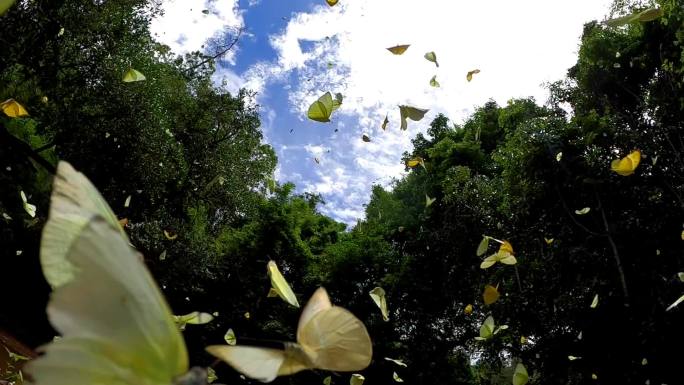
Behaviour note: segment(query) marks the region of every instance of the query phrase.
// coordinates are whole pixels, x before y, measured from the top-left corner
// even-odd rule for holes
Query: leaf
[[[399,366],[406,367],[407,367],[407,364],[402,361],[402,360],[385,357],[384,359],[388,361],[390,361],[394,363]]]
[[[472,304],[468,304],[464,309],[464,314],[468,315],[472,314],[473,310],[473,306]]]
[[[376,287],[369,292],[370,296],[381,311],[382,316],[384,321],[389,321],[389,314],[385,291],[380,287]]]
[[[389,122],[388,117],[388,116],[387,114],[381,126],[383,130],[386,130],[387,126]]]
[[[236,345],[236,337],[234,332],[232,328],[229,328],[225,334],[224,336],[224,340],[225,340],[227,344],[232,346]]]
[[[401,130],[407,130],[407,123],[406,119],[409,118],[414,121],[420,121],[429,110],[430,109],[422,109],[404,105],[399,106],[400,110]]]
[[[29,116],[28,112],[25,109],[22,105],[13,99],[8,99],[0,104],[0,109],[9,117],[13,118],[18,117]]]
[[[208,367],[206,368],[207,372],[207,383],[210,384],[217,380],[218,378],[216,374],[214,369],[210,367]]]
[[[314,101],[309,108],[307,115],[309,119],[320,122],[330,122],[330,117],[334,109],[334,102],[332,96],[330,92],[326,92],[325,94],[321,96],[318,100]]]
[[[439,67],[439,65],[437,61],[435,52],[433,51],[429,52],[427,52],[424,56],[425,59],[436,64],[436,67]]]
[[[579,210],[575,210],[575,213],[578,215],[584,215],[590,212],[591,209],[589,207],[585,207]]]
[[[331,7],[335,6],[338,2],[340,0],[326,0],[327,4]]]
[[[124,207],[127,208],[131,205],[130,204],[132,197],[133,196],[129,195],[128,196],[125,201],[124,203]]]
[[[8,9],[13,5],[16,0],[0,0],[0,15],[4,14],[7,10]]]
[[[363,375],[354,373],[356,374],[352,374],[350,378],[350,385],[363,385],[365,378]]]
[[[469,71],[467,74],[466,78],[469,83],[472,79],[474,74],[479,74],[480,72],[480,70],[478,69],[474,69],[476,70]]]
[[[495,302],[499,299],[500,295],[496,287],[490,285],[486,285],[484,289],[483,296],[483,298],[485,305],[490,305]]]
[[[480,242],[476,251],[476,256],[481,256],[485,254],[489,246],[489,239],[491,239],[487,236],[483,236],[483,238]]]
[[[440,83],[436,80],[436,75],[434,75],[430,80],[429,84],[433,87],[440,87]]]
[[[426,196],[426,201],[425,206],[426,208],[431,206],[436,200],[438,198],[430,198],[426,193],[425,198]]]
[[[286,302],[295,307],[300,307],[296,297],[289,284],[284,277],[280,272],[275,262],[270,260],[267,265],[267,273],[269,277],[271,282],[272,288],[278,295],[282,299]]]
[[[611,170],[622,176],[627,176],[632,175],[635,171],[640,162],[641,157],[641,153],[639,150],[635,150],[623,158],[618,160],[613,160],[611,163]]]
[[[404,382],[403,379],[400,378],[396,372],[393,372],[393,378],[395,382]]]
[[[324,378],[323,383],[325,385],[331,385],[332,381],[331,376],[328,376]]]
[[[32,218],[35,217],[37,208],[35,207],[37,206],[28,203],[27,200],[25,193],[24,194],[23,189],[20,193],[24,210],[28,213],[28,215],[32,217]]]
[[[146,77],[140,72],[134,69],[129,67],[129,68],[124,74],[122,78],[122,81],[127,83],[132,82],[137,82],[146,80]]]
[[[410,45],[397,45],[386,49],[388,50],[395,55],[401,55],[408,49]]]
[[[683,295],[680,297],[667,308],[666,307],[666,311],[668,311],[679,305],[682,302],[684,302],[684,295]]]
[[[363,133],[362,136],[362,140],[365,142],[370,142],[371,140],[370,136],[366,133]]]
[[[178,238],[178,234],[172,231],[168,230],[163,230],[164,235],[166,238],[167,239],[172,241]]]
[[[528,382],[529,378],[528,372],[527,371],[525,367],[522,363],[518,363],[516,366],[513,376],[512,380],[512,384],[515,385],[524,385]]]
[[[599,302],[599,296],[600,295],[596,294],[593,299],[590,305],[590,308],[596,308]]]

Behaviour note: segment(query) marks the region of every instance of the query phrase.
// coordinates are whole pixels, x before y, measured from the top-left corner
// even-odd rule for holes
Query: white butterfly
[[[156,284],[137,253],[133,250],[103,198],[86,178],[62,161],[58,167],[52,198],[50,215],[44,231],[41,247],[41,262],[44,273],[54,288],[47,309],[49,321],[63,337],[41,348],[45,354],[27,364],[25,368],[31,382],[36,384],[65,385],[140,385],[205,384],[207,374],[199,368],[188,371],[188,357],[183,338],[175,325],[169,308]]]
[[[300,317],[297,333],[297,342],[284,342],[284,349],[278,349],[247,346],[236,346],[216,345],[205,348],[209,353],[224,361],[248,377],[264,382],[273,381],[277,376],[290,375],[306,369],[319,369],[335,371],[354,371],[366,368],[370,363],[372,356],[372,344],[367,331],[362,322],[346,309],[332,305],[325,288],[319,288],[313,295],[305,307]]]

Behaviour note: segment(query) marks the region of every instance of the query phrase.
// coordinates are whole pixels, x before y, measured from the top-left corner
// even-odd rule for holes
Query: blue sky
[[[265,140],[275,148],[279,161],[275,177],[282,182],[295,182],[298,192],[320,193],[326,202],[319,210],[351,226],[361,217],[373,183],[388,186],[405,172],[400,160],[403,152],[411,149],[410,139],[427,127],[436,114],[442,113],[459,124],[479,105],[491,98],[504,105],[511,98],[532,96],[542,104],[548,95],[542,83],[561,79],[574,62],[584,21],[606,19],[611,0],[490,0],[486,1],[442,0],[341,0],[332,8],[323,0],[166,0],[166,14],[154,22],[152,28],[160,40],[179,53],[200,49],[208,38],[229,27],[244,26],[246,31],[235,49],[221,62],[215,77],[216,83],[233,92],[241,87],[256,90]],[[326,91],[342,93],[345,97],[342,107],[336,111],[330,124],[306,120],[307,107]],[[398,107],[401,103],[431,110],[421,122],[410,122],[408,131],[400,131]],[[385,49],[398,44],[411,44],[404,55],[395,56]],[[440,67],[422,58],[428,50],[436,53]],[[466,72],[481,69],[471,82],[465,81]],[[385,132],[380,127],[386,114],[391,123]],[[442,86],[435,88],[428,84],[434,75]],[[360,140],[363,133],[371,135],[370,144]]]

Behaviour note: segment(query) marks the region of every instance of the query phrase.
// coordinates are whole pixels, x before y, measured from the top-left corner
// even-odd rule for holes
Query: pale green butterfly
[[[71,240],[65,253],[49,260],[54,262],[61,258],[69,264],[69,278],[61,280],[52,293],[47,309],[48,317],[53,326],[63,337],[41,348],[44,355],[28,363],[25,370],[34,384],[69,385],[114,384],[121,385],[197,385],[206,383],[206,372],[198,367],[188,371],[188,358],[184,341],[173,320],[169,307],[139,255],[132,249],[117,223],[106,217],[107,210],[88,211],[95,202],[107,205],[89,181],[63,161],[59,166],[52,199],[52,208],[45,232],[52,231],[54,236],[59,234],[59,229],[52,221],[69,212],[72,216],[62,217],[63,223],[72,227],[63,229],[63,235]],[[46,250],[44,242],[41,246],[42,257],[50,253],[60,254],[60,249]],[[64,186],[69,186],[75,195],[71,197],[64,196]],[[46,275],[56,265],[43,263],[43,270]],[[59,211],[60,207],[69,207],[70,211]],[[73,197],[86,197],[81,202]],[[75,222],[79,225],[77,230],[73,228]],[[67,218],[77,218],[70,223]]]

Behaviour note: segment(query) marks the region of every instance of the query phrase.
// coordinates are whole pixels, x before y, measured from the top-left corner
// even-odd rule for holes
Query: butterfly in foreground
[[[48,319],[63,337],[41,348],[42,356],[28,363],[25,368],[29,382],[40,385],[91,385],[95,384],[140,385],[198,385],[206,383],[206,372],[198,367],[188,371],[188,357],[183,338],[175,325],[169,308],[162,294],[136,251],[131,247],[107,204],[92,184],[66,162],[59,162],[52,197],[50,214],[44,232],[41,247],[41,263],[44,274],[54,289],[47,307]]]
[[[209,353],[224,361],[246,376],[264,382],[271,382],[278,376],[288,375],[309,369],[319,369],[335,371],[355,371],[364,369],[370,364],[372,356],[372,344],[367,331],[362,322],[346,309],[332,305],[325,289],[318,288],[305,307],[300,317],[297,332],[297,342],[283,342],[283,349],[268,348],[252,346],[238,346],[216,345],[205,348]]]

